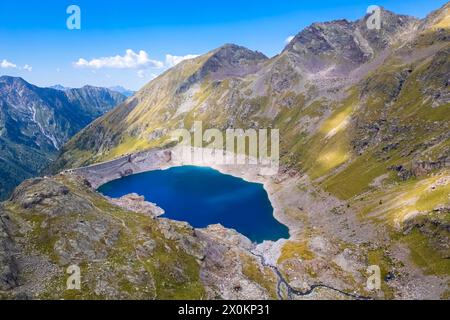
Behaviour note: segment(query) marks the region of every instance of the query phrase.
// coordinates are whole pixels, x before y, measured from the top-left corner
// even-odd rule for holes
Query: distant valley
[[[126,96],[108,89],[88,86],[77,89],[68,88],[64,90],[58,90],[50,88],[41,88],[33,85],[20,78],[2,76],[0,80],[0,198],[5,199],[13,188],[26,179],[38,175],[57,155],[61,147],[74,135],[94,120],[125,100]]]

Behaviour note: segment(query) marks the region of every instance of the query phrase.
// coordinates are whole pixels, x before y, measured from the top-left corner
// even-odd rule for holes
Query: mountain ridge
[[[367,65],[372,61],[376,60],[374,55],[370,61],[356,60],[357,63],[349,67],[347,63],[337,64],[341,70],[333,71],[334,63],[323,65],[315,69],[305,68],[301,57],[299,58],[297,54],[291,54],[289,48],[293,48],[296,42],[295,38],[280,54],[270,59],[262,59],[262,63],[256,64],[255,69],[251,70],[253,74],[262,73],[261,81],[270,82],[269,87],[276,92],[283,90],[287,87],[292,87],[295,81],[298,88],[296,91],[304,90],[305,79],[309,77],[315,77],[319,75],[321,81],[314,83],[320,91],[320,83],[328,79],[347,77],[363,65]],[[179,74],[183,74],[183,67],[189,73],[194,64],[198,64],[196,71],[187,76],[178,90],[174,94],[182,94],[194,83],[201,80],[203,70],[211,71],[207,63],[209,59],[214,58],[214,53],[227,48],[243,48],[236,45],[225,45],[191,61],[185,61],[174,68],[169,70],[151,82],[137,93],[138,97],[128,104],[131,106],[137,104],[140,100],[139,96],[144,95],[149,87],[163,77],[168,77],[167,74],[174,73],[180,70]],[[401,16],[397,19],[390,19],[395,21],[394,25],[400,25],[398,32],[403,32],[403,24],[396,21],[406,16]],[[255,83],[259,88],[251,88],[258,93],[254,96],[263,95],[257,91],[264,90],[261,87],[267,84]],[[356,26],[368,16],[355,22],[346,22],[343,24]],[[228,78],[234,78],[245,77],[245,75],[234,74],[230,70],[231,74]],[[342,89],[332,89],[333,83],[324,83],[332,88],[328,91],[338,90],[342,91]],[[314,24],[297,35],[298,36],[313,26],[318,24]],[[407,18],[412,20],[417,24],[419,20],[412,18]],[[383,10],[382,13],[392,15],[390,12]],[[244,52],[251,52],[251,50],[244,48]],[[378,52],[376,56],[381,56],[383,52]],[[278,79],[280,74],[284,74],[283,78]],[[211,79],[220,82],[220,76],[216,79]],[[180,76],[174,75],[174,79]],[[293,74],[288,76],[288,72]],[[270,79],[264,79],[270,76]],[[202,64],[206,63],[206,67]],[[339,82],[335,85],[339,86]],[[169,98],[159,99],[162,100]],[[357,56],[361,58],[359,54]]]
[[[2,179],[0,190],[0,195],[3,199],[12,188],[25,179],[36,175],[52,161],[61,147],[67,140],[93,120],[107,111],[120,102],[125,101],[125,97],[105,89],[88,87],[77,89],[68,89],[64,91],[48,88],[41,88],[33,85],[18,77],[1,76],[0,81],[0,142],[2,151],[0,175]]]

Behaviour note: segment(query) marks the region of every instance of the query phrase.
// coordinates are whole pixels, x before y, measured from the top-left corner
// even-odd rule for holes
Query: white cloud
[[[286,38],[285,43],[285,44],[289,44],[295,37],[296,36],[290,36]]]
[[[4,58],[2,62],[1,60],[0,67],[3,68],[17,68],[17,65],[8,61],[5,59]]]
[[[138,77],[142,79],[145,78],[145,71],[143,70],[139,70],[137,73]]]
[[[148,78],[147,79],[151,80],[155,79],[158,75],[159,74],[152,73],[148,75],[145,70],[140,70],[137,72],[137,76],[142,79]]]
[[[176,56],[168,54],[166,56],[166,66],[170,68],[180,63],[185,60],[192,59],[198,57],[198,55],[188,54],[190,55],[180,56]]]
[[[109,57],[105,57],[93,59],[89,61],[85,59],[81,58],[76,62],[75,61],[74,66],[82,68],[100,69],[103,68],[126,69],[135,69],[152,67],[155,68],[164,68],[164,63],[160,61],[150,59],[148,53],[142,50],[137,53],[130,49],[129,48],[124,56],[117,55]]]
[[[33,68],[30,65],[26,64],[22,67],[20,67],[13,63],[5,59],[4,58],[1,62],[0,60],[0,68],[4,68],[5,69],[9,68],[14,69],[25,70],[31,72]]]

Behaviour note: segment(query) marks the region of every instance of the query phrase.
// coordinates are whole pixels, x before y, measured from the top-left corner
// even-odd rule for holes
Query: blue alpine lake
[[[289,237],[288,228],[276,220],[273,215],[273,208],[269,200],[268,195],[262,184],[251,183],[239,178],[221,173],[216,170],[206,167],[182,166],[163,170],[159,170],[133,175],[112,181],[100,187],[98,191],[107,196],[114,198],[118,198],[131,193],[136,193],[145,197],[147,201],[155,203],[166,211],[163,217],[179,221],[185,221],[197,228],[203,228],[213,224],[221,224],[226,227],[234,229],[246,236],[254,242],[260,243],[266,240],[276,240]]]

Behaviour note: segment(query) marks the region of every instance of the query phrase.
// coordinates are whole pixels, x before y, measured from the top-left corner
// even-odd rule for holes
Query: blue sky
[[[180,57],[205,53],[225,43],[236,43],[272,56],[280,52],[285,45],[286,38],[299,32],[306,26],[314,22],[345,18],[353,21],[363,16],[368,6],[376,4],[398,13],[422,17],[445,4],[446,0],[423,0],[419,1],[405,0],[377,1],[355,0],[318,0],[314,1],[292,0],[236,0],[218,1],[194,0],[188,1],[120,0],[40,0],[15,1],[7,0],[0,3],[0,74],[20,76],[32,83],[42,86],[57,84],[74,87],[90,84],[100,86],[110,86],[119,85],[136,90],[180,59],[166,56]],[[67,8],[71,3],[81,7],[81,30],[68,30],[66,26]],[[118,56],[114,59],[100,59]]]

